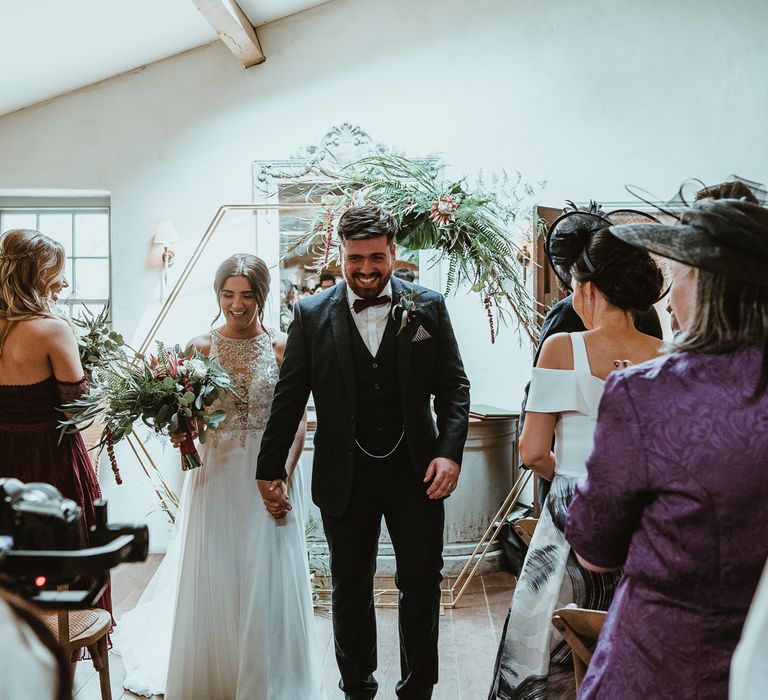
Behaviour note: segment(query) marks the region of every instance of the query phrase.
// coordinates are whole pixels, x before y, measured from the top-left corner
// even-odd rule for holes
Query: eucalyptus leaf
[[[204,420],[208,426],[214,429],[218,428],[221,423],[226,417],[226,412],[222,410],[218,410],[206,415]]]

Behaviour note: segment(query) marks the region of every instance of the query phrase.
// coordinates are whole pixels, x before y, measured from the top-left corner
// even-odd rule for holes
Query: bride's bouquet
[[[169,348],[158,342],[157,355],[150,355],[149,359],[139,356],[132,361],[126,356],[118,356],[94,369],[89,393],[64,407],[64,411],[74,414],[72,418],[61,422],[63,432],[78,432],[87,428],[98,418],[103,425],[99,446],[106,448],[119,483],[119,474],[114,456],[113,445],[132,433],[135,422],[139,419],[157,433],[184,435],[180,449],[182,457],[182,470],[200,467],[202,463],[193,440],[198,436],[201,443],[205,443],[207,430],[217,428],[226,417],[224,410],[212,410],[211,406],[222,391],[235,392],[234,383],[225,370],[215,362],[192,347],[183,353],[179,345]]]

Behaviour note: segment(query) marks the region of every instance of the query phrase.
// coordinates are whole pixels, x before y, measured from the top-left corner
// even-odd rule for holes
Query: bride
[[[304,442],[304,426],[297,434],[286,467],[290,491],[294,493],[292,517],[274,520],[263,507],[255,479],[256,459],[270,410],[285,342],[266,330],[261,319],[271,279],[265,262],[253,255],[237,254],[224,261],[217,270],[214,285],[224,325],[190,341],[202,352],[216,359],[232,376],[239,396],[228,395],[219,401],[228,416],[217,431],[210,431],[201,452],[204,466],[187,473],[178,516],[179,529],[163,561],[136,607],[121,618],[114,645],[123,658],[126,674],[124,688],[145,696],[164,693],[167,700],[270,700],[323,699],[321,668],[315,635],[304,530],[304,508],[300,470],[295,470]]]

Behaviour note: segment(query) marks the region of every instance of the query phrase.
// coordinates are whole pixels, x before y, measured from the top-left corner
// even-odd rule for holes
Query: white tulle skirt
[[[205,465],[186,474],[176,531],[166,555],[136,607],[119,619],[113,644],[123,658],[126,675],[123,687],[139,695],[165,694],[167,700],[323,700],[320,653],[315,636],[305,538],[306,497],[300,465],[294,473],[290,490],[294,508],[283,521],[276,521],[264,510],[254,477],[260,439],[249,438],[243,446],[236,436],[223,435],[200,451]]]

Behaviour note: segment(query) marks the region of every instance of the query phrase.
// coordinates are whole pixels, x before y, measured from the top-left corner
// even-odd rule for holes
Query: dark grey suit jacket
[[[329,291],[302,300],[296,305],[270,416],[259,453],[256,475],[258,479],[273,480],[284,476],[287,457],[311,390],[318,419],[315,436],[312,488],[313,500],[324,513],[342,516],[348,504],[354,472],[355,426],[357,405],[351,342],[353,332],[358,333],[349,311],[346,284],[342,282]],[[447,457],[461,464],[468,426],[469,386],[443,297],[439,293],[391,277],[393,304],[397,303],[402,293],[414,289],[422,293],[419,302],[433,302],[416,310],[411,321],[397,337],[399,384],[407,442],[413,468],[421,478],[434,457]],[[427,339],[414,342],[414,336],[421,326],[428,335]],[[430,400],[433,395],[437,424],[433,421]]]

